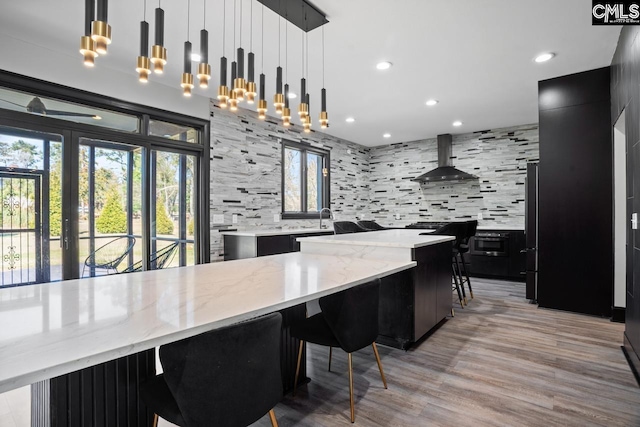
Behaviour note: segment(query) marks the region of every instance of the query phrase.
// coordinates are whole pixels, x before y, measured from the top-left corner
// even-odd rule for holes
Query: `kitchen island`
[[[410,229],[393,229],[380,231],[313,237],[299,238],[302,253],[311,254],[329,254],[359,259],[363,262],[374,260],[381,262],[394,261],[416,261],[416,267],[383,278],[380,290],[379,323],[379,335],[377,342],[398,348],[407,349],[431,330],[452,312],[451,263],[452,243],[455,237],[443,235],[422,235],[426,230]]]
[[[138,383],[155,374],[155,347],[274,311],[283,311],[283,380],[286,389],[292,386],[297,345],[288,334],[286,324],[305,314],[304,303],[366,282],[415,267],[416,263],[410,260],[361,260],[353,258],[311,254],[294,253],[227,262],[0,289],[0,310],[5,328],[0,329],[0,393],[32,383],[33,426],[82,425],[127,425],[150,426],[151,415],[137,397]]]
[[[224,260],[226,261],[294,252],[299,250],[297,239],[302,237],[311,236],[330,235],[334,234],[333,229],[325,228],[301,228],[299,229],[265,229],[233,231],[222,231],[224,247]]]

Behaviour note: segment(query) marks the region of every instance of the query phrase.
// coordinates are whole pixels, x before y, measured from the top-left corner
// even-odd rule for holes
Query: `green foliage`
[[[115,187],[109,193],[104,207],[100,215],[96,220],[96,229],[101,233],[123,233],[127,232],[127,217],[125,212],[122,207],[120,196]]]
[[[54,151],[61,151],[59,150],[52,150],[52,159],[54,159],[53,166],[51,169],[49,177],[50,193],[49,217],[50,235],[53,236],[61,236],[62,216],[62,202],[61,187],[60,164],[60,158],[55,159],[53,155]]]
[[[194,235],[194,220],[192,217],[187,223],[187,235],[192,236]]]
[[[166,209],[164,197],[161,194],[156,201],[156,234],[172,234],[174,227],[173,221],[170,219]]]

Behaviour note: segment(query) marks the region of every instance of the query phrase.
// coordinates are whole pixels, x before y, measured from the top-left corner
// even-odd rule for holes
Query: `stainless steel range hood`
[[[415,178],[411,181],[424,182],[454,181],[478,179],[478,177],[455,168],[452,163],[452,134],[443,134],[437,136],[438,162],[438,167]]]

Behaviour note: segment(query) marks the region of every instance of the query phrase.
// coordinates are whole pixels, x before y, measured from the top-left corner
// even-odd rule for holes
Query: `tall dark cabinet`
[[[632,230],[630,220],[634,212],[640,212],[640,65],[640,36],[640,28],[633,26],[623,26],[611,66],[611,120],[614,124],[624,109],[625,113],[626,161],[627,186],[627,233],[626,237],[627,273],[624,348],[629,361],[639,382],[638,372],[640,369],[640,230]]]
[[[540,136],[539,188],[538,297],[539,306],[610,317],[612,306],[613,272],[613,219],[612,210],[613,194],[612,161],[613,155],[610,92],[610,69],[607,67],[539,82],[539,120]]]

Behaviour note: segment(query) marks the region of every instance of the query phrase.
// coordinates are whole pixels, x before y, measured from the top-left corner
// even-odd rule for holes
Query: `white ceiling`
[[[325,26],[326,72],[330,134],[368,146],[430,138],[442,133],[463,133],[499,127],[537,122],[537,81],[609,65],[622,27],[591,26],[591,0],[451,0],[314,0],[314,4],[326,13],[330,22]],[[78,67],[82,67],[78,48],[83,29],[84,4],[82,0],[23,0],[3,3],[0,18],[0,33],[68,55],[72,51],[77,57]],[[139,47],[139,22],[142,18],[144,0],[110,0],[109,21],[113,28],[113,41],[107,56],[96,59],[96,67],[105,67],[130,74],[135,80],[135,63]],[[182,65],[182,47],[187,35],[186,0],[164,0],[166,27],[165,39],[169,57],[166,75],[151,78],[169,86],[178,87]],[[206,92],[198,88],[193,92],[205,96],[215,96],[221,55],[222,0],[207,1],[207,26],[210,33],[210,58],[215,82]],[[319,96],[322,85],[321,29],[309,33],[309,80],[314,128],[318,130]],[[273,12],[265,9],[265,69],[268,99],[272,100],[277,60],[278,20]],[[288,26],[288,81],[293,91],[298,92],[301,73],[301,30]],[[253,2],[254,47],[260,72],[260,5],[254,0],[235,0],[244,5],[243,46],[249,51],[249,9]],[[203,25],[203,0],[191,0],[191,41],[198,50],[199,31]],[[233,56],[233,0],[227,0],[227,57]],[[558,55],[546,64],[536,64],[532,58],[547,50]],[[146,10],[153,42],[153,10],[158,4],[149,0]],[[384,59],[394,64],[390,70],[378,71],[374,66]],[[441,101],[434,107],[424,106],[430,97]],[[455,128],[451,125],[454,120],[462,120],[463,126]],[[353,124],[344,122],[349,115],[357,119]],[[280,64],[286,64],[284,48]],[[392,136],[386,139],[381,136],[388,131]],[[148,103],[153,106],[153,94]],[[282,46],[285,41],[283,25]]]

